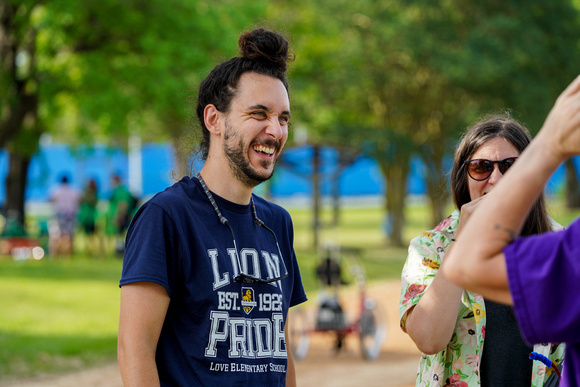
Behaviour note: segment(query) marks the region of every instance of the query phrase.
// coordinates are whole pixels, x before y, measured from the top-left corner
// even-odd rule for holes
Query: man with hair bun
[[[188,176],[155,196],[141,207],[128,230],[122,276],[118,356],[124,386],[266,385],[271,386],[295,385],[295,374],[286,331],[288,308],[306,300],[293,246],[293,227],[289,212],[253,194],[254,187],[270,178],[287,139],[291,115],[286,74],[287,62],[293,59],[287,40],[275,31],[257,29],[242,34],[239,40],[241,55],[216,66],[200,85],[196,111],[201,129],[200,154],[205,163],[196,176]]]

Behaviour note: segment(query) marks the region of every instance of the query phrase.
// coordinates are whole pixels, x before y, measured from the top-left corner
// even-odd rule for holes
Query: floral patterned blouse
[[[416,382],[416,386],[443,386],[464,387],[480,385],[479,364],[485,337],[486,321],[486,311],[483,296],[464,290],[455,329],[450,342],[445,349],[434,355],[423,354],[420,361]],[[406,332],[406,320],[409,309],[417,304],[436,275],[446,251],[457,229],[460,211],[456,210],[433,230],[424,232],[412,240],[410,244],[408,257],[402,272],[402,287],[399,308],[401,328]],[[564,344],[536,344],[533,350],[560,364],[564,354]],[[538,361],[534,361],[532,372],[532,386],[542,386],[553,370]]]

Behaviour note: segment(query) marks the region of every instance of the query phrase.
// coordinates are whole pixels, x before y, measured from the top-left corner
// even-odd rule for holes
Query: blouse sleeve
[[[444,252],[443,245],[446,239],[438,232],[426,231],[412,240],[409,247],[407,259],[402,271],[401,280],[401,295],[399,303],[400,324],[402,329],[406,332],[406,322],[408,311],[417,304],[433,280],[439,269]]]

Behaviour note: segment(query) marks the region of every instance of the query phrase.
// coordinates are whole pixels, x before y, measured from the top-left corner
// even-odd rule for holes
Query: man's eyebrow
[[[259,104],[248,107],[248,110],[263,110],[269,112],[270,112],[270,110],[267,106]],[[291,116],[291,115],[290,111],[286,110],[281,113],[281,114],[286,115],[289,117]]]
[[[259,104],[248,107],[248,110],[264,110],[269,112],[270,110],[267,106]]]

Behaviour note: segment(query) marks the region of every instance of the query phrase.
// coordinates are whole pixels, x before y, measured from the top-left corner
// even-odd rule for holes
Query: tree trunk
[[[30,28],[19,37],[15,28],[18,24],[15,19],[17,14],[24,9],[9,2],[0,2],[0,70],[3,74],[3,97],[8,96],[8,103],[1,101],[3,112],[0,122],[0,147],[7,149],[9,158],[8,172],[5,181],[6,199],[4,207],[8,218],[12,219],[25,227],[25,192],[29,165],[32,155],[38,148],[38,141],[43,129],[38,123],[39,86],[36,77],[36,29]],[[27,68],[18,69],[16,63],[16,56],[20,53],[26,54],[29,62]]]
[[[407,191],[407,182],[410,166],[410,154],[403,154],[396,157],[395,163],[386,163],[380,162],[380,167],[385,178],[386,184],[385,199],[386,197],[386,213],[390,224],[388,228],[388,240],[391,245],[401,247],[407,245],[403,241],[403,231],[405,224],[405,202]]]
[[[360,153],[360,150],[356,149],[340,149],[336,149],[339,153],[337,166],[337,170],[334,175],[332,181],[333,212],[333,214],[331,226],[338,227],[340,220],[340,177],[345,169],[347,167],[353,164],[356,160]]]
[[[320,241],[319,238],[321,222],[320,217],[320,204],[321,200],[320,185],[320,145],[313,145],[313,152],[312,161],[313,171],[312,175],[313,195],[313,225],[312,223],[313,231],[313,247],[318,249]]]
[[[172,178],[177,181],[181,180],[185,176],[189,176],[195,173],[191,168],[192,166],[190,162],[193,153],[194,143],[196,139],[192,138],[190,131],[186,130],[185,122],[183,118],[172,114],[167,114],[164,118],[165,127],[170,135],[173,152],[174,168],[172,172]]]
[[[24,156],[15,151],[9,151],[9,167],[5,182],[6,192],[6,197],[5,208],[7,217],[15,220],[25,228],[25,192],[28,169],[30,162],[30,156]]]
[[[447,180],[444,175],[442,163],[443,155],[436,152],[423,151],[421,154],[421,158],[426,167],[427,173],[425,179],[428,197],[430,202],[431,212],[431,225],[435,226],[445,217],[444,213],[448,195],[446,187]]]
[[[331,227],[338,227],[340,220],[340,173],[343,169],[339,167],[340,169],[332,183],[332,216]]]
[[[178,181],[185,176],[191,175],[190,157],[192,155],[190,147],[187,147],[183,145],[188,140],[185,135],[178,137],[174,137],[172,140],[174,163],[175,167],[173,173],[173,178]]]
[[[568,159],[565,163],[566,177],[566,204],[567,208],[580,208],[580,187],[578,179],[578,174],[572,159]]]

